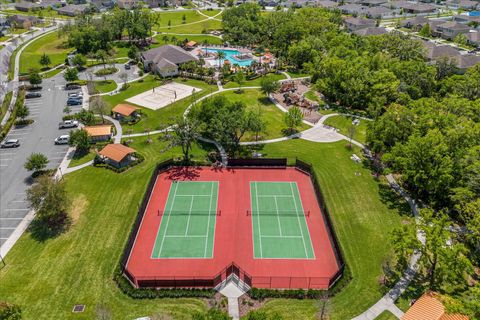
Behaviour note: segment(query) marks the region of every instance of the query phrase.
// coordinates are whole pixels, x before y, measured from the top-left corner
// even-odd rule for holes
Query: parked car
[[[69,142],[69,140],[70,136],[68,135],[62,135],[54,139],[55,146],[56,145],[68,144]]]
[[[73,128],[78,127],[79,123],[78,121],[74,120],[66,120],[60,123],[59,124],[59,129],[69,128]]]
[[[4,140],[0,145],[1,148],[15,148],[20,146],[20,143],[18,139],[6,139],[8,140]]]
[[[73,83],[68,83],[70,84],[66,84],[65,87],[66,90],[77,90],[81,88],[81,86],[77,84]]]
[[[126,70],[130,70],[131,68],[130,64],[128,63],[127,62],[124,66],[124,67]]]
[[[79,105],[81,105],[83,102],[83,98],[81,97],[71,97],[73,98],[68,98],[67,103],[68,106]]]
[[[26,99],[32,98],[36,98],[41,97],[41,93],[39,92],[28,92],[25,96]]]
[[[83,93],[80,91],[76,92],[74,92],[68,93],[68,98],[82,98],[83,100]]]

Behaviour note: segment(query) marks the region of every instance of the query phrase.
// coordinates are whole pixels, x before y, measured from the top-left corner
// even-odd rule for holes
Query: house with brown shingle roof
[[[438,295],[434,293],[426,293],[416,301],[404,315],[400,320],[469,320],[469,317],[459,314],[449,314],[447,313],[443,304]]]
[[[91,142],[95,142],[106,141],[110,140],[112,137],[112,126],[109,124],[102,124],[104,125],[86,126],[82,128],[87,132],[87,133]]]
[[[128,104],[118,104],[112,109],[113,117],[118,120],[125,120],[129,118],[131,119],[137,117],[137,112],[139,108]]]
[[[134,160],[132,156],[136,151],[133,149],[122,144],[107,144],[99,153],[103,158],[106,163],[111,165],[117,168],[121,168],[126,166]]]

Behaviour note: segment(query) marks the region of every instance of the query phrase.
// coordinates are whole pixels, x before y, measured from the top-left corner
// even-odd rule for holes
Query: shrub
[[[18,320],[22,319],[22,315],[21,314],[22,312],[20,307],[14,304],[6,302],[0,301],[0,319],[11,320]]]
[[[32,119],[20,119],[15,121],[15,126],[23,126],[28,125],[33,123],[35,121]]]
[[[106,67],[108,68],[103,68],[99,70],[94,73],[97,76],[103,76],[112,74],[117,72],[119,70],[115,67]]]

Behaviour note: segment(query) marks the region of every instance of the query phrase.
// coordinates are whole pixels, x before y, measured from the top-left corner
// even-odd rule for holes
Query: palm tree
[[[217,57],[219,65],[219,69],[221,66],[222,62],[226,57],[226,56],[225,52],[221,51],[218,51],[217,53]]]

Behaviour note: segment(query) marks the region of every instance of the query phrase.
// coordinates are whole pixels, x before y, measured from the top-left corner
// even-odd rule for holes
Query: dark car
[[[17,139],[8,139],[3,141],[0,146],[2,148],[15,148],[20,146],[19,140]]]
[[[66,90],[77,90],[81,88],[80,85],[72,83],[68,84],[66,84],[65,87]]]
[[[77,99],[68,99],[67,102],[67,106],[71,106],[80,105],[83,103],[83,100]]]
[[[124,65],[124,67],[126,70],[130,70],[131,68],[130,64],[128,63]]]
[[[41,93],[39,92],[28,92],[25,96],[26,99],[33,98],[37,98],[41,97]]]

